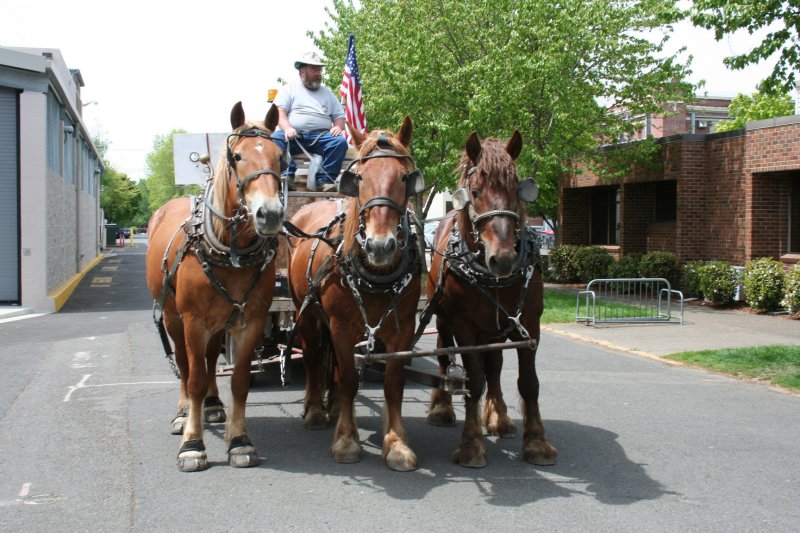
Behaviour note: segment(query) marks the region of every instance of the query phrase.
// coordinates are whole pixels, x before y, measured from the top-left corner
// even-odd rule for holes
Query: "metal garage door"
[[[0,303],[20,303],[19,284],[19,220],[18,211],[19,207],[18,150],[18,91],[0,87]]]

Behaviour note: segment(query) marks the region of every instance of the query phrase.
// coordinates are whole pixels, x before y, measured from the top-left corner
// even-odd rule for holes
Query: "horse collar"
[[[511,276],[504,278],[495,278],[478,259],[478,255],[470,250],[465,240],[461,235],[456,226],[454,226],[446,247],[445,256],[448,264],[459,277],[484,287],[495,288],[501,288],[511,286],[525,277],[528,267],[536,264],[539,260],[539,252],[532,228],[525,226],[523,237],[518,240],[517,260],[513,268]]]

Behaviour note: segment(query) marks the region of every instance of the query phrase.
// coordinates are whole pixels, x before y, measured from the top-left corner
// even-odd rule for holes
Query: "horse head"
[[[453,207],[461,212],[458,218],[459,230],[465,237],[470,236],[474,244],[483,248],[483,257],[487,270],[498,279],[511,276],[517,260],[517,247],[518,233],[524,226],[525,209],[524,202],[534,200],[538,189],[532,179],[520,181],[517,176],[515,161],[522,150],[522,136],[516,130],[505,146],[497,138],[489,138],[481,142],[474,131],[468,138],[460,166],[461,170],[460,187],[453,195]]]
[[[246,121],[242,105],[239,101],[230,112],[232,132],[228,137],[223,164],[218,165],[218,173],[214,179],[214,204],[217,209],[224,210],[225,216],[231,218],[244,217],[247,221],[241,237],[252,237],[252,232],[261,237],[275,236],[281,230],[284,217],[280,176],[282,156],[280,148],[270,138],[278,122],[278,108],[271,106],[263,122]],[[219,236],[226,222],[217,217],[214,226]]]
[[[343,194],[353,197],[355,201],[351,201],[346,221],[343,250],[347,254],[352,251],[356,241],[360,244],[370,265],[376,268],[390,267],[394,263],[400,249],[405,245],[410,233],[406,208],[408,198],[424,190],[424,180],[420,171],[416,167],[409,151],[413,128],[412,120],[407,115],[398,133],[381,130],[371,132],[367,135],[351,128],[353,143],[358,150],[358,156],[343,174],[340,182],[339,191]]]

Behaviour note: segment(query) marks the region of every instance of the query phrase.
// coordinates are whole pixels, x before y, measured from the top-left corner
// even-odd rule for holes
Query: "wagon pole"
[[[529,339],[523,341],[494,343],[482,345],[455,347],[436,348],[429,350],[413,350],[372,354],[366,354],[356,353],[355,357],[359,359],[363,359],[367,362],[392,360],[413,357],[417,357],[461,354],[485,351],[491,351],[508,349],[529,348],[535,348],[537,343],[536,339]]]

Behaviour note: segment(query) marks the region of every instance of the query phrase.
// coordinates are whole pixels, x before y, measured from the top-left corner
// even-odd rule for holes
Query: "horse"
[[[406,117],[398,133],[380,130],[366,134],[350,129],[357,157],[340,178],[339,192],[351,198],[311,203],[301,208],[287,224],[305,232],[306,238],[290,238],[289,287],[296,309],[296,324],[300,337],[307,377],[304,404],[304,426],[310,429],[323,429],[338,414],[331,451],[335,461],[342,463],[358,462],[362,451],[355,420],[354,402],[359,382],[355,361],[355,346],[362,341],[369,354],[378,349],[393,351],[409,349],[414,332],[416,308],[421,292],[421,263],[414,232],[410,228],[407,200],[424,189],[424,181],[409,152],[413,128],[410,118]],[[388,467],[399,472],[417,468],[417,457],[410,447],[401,419],[404,379],[403,360],[387,361],[384,383],[384,432],[382,455]],[[330,371],[338,373],[332,405],[322,402]]]
[[[437,347],[484,345],[497,342],[533,340],[532,346],[517,349],[519,368],[518,386],[523,416],[523,455],[526,461],[540,465],[554,465],[558,451],[546,440],[538,404],[539,383],[535,367],[535,357],[540,335],[540,319],[543,309],[543,287],[541,266],[533,232],[525,223],[525,202],[534,200],[539,190],[532,179],[518,180],[515,162],[522,149],[522,136],[516,130],[505,146],[498,138],[489,138],[481,142],[475,132],[468,136],[460,164],[459,188],[453,195],[453,211],[439,223],[434,238],[434,251],[426,289],[428,298],[436,314]],[[486,465],[486,449],[483,439],[482,424],[490,435],[512,437],[517,429],[508,415],[500,386],[500,377],[503,360],[502,350],[462,353],[462,360],[467,378],[466,411],[463,432],[452,459],[461,466],[479,468]],[[432,425],[452,425],[455,421],[451,393],[443,387],[432,391],[428,420]],[[440,373],[446,374],[451,361],[448,357],[439,356]],[[488,391],[481,418],[480,400],[488,381]]]
[[[284,193],[280,176],[283,154],[270,137],[278,122],[278,109],[271,105],[263,122],[247,121],[239,101],[232,108],[230,118],[232,129],[218,163],[202,197],[171,199],[153,214],[149,223],[149,243],[146,260],[147,285],[155,301],[154,314],[165,349],[170,355],[168,335],[174,344],[174,355],[180,378],[179,425],[183,435],[177,461],[178,468],[185,472],[203,470],[209,466],[203,440],[204,397],[207,408],[215,410],[206,419],[222,421],[226,418],[217,394],[215,367],[225,331],[230,337],[229,349],[235,352],[235,364],[231,380],[232,406],[227,417],[225,438],[228,445],[228,463],[235,467],[249,467],[258,463],[257,450],[249,438],[245,422],[245,408],[250,386],[250,366],[254,351],[262,336],[275,285],[275,255],[284,218]]]

